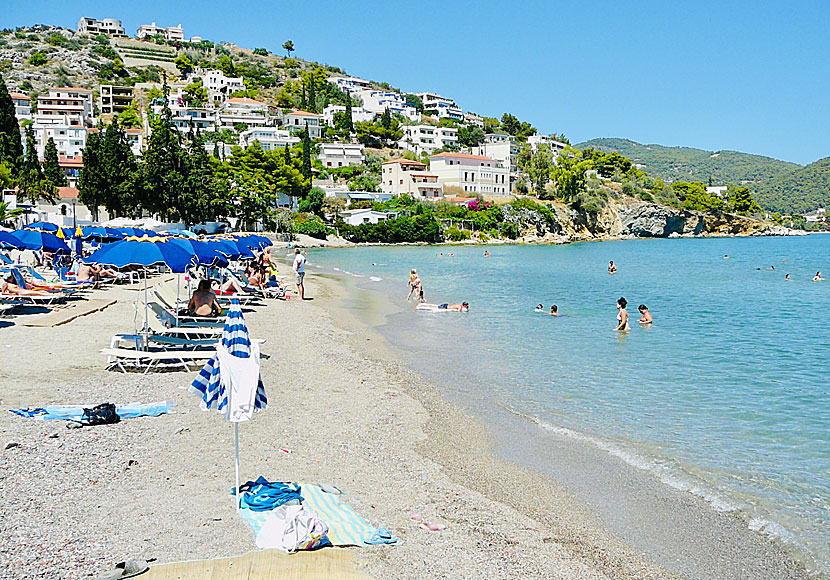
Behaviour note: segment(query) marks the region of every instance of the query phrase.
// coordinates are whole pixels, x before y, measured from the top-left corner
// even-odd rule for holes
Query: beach
[[[399,545],[354,549],[359,567],[375,578],[757,578],[807,578],[802,567],[774,544],[738,532],[718,555],[707,554],[702,542],[697,565],[686,563],[683,575],[627,543],[601,523],[588,504],[561,485],[498,454],[486,427],[447,402],[438,390],[402,364],[383,339],[343,305],[353,297],[338,279],[307,275],[307,293],[314,301],[274,301],[245,314],[252,338],[264,338],[262,372],[270,407],[240,427],[241,477],[330,484],[346,492],[344,499],[373,524],[387,527],[400,541]],[[54,328],[25,327],[19,324],[0,328],[0,375],[3,409],[51,404],[145,403],[173,399],[173,414],[125,420],[113,425],[68,430],[63,422],[25,419],[6,412],[0,414],[0,479],[1,577],[81,579],[110,570],[115,563],[136,557],[164,562],[238,555],[255,549],[253,531],[236,512],[229,492],[233,484],[233,428],[212,412],[201,411],[198,398],[186,390],[196,373],[123,374],[105,371],[105,358],[98,354],[113,334],[132,330],[136,291],[115,288],[95,293],[95,297],[118,299],[114,306]],[[447,528],[431,533],[409,519],[414,512]],[[705,507],[687,498],[684,513],[706,520]],[[667,535],[683,523],[667,519],[655,533]],[[667,517],[677,512],[670,506],[660,506]],[[624,469],[608,478],[626,480]],[[712,529],[709,521],[702,521],[700,530]]]

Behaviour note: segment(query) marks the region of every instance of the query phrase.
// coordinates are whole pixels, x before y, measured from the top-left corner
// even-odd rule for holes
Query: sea
[[[389,310],[373,323],[406,362],[466,409],[499,408],[535,429],[587,443],[655,477],[664,484],[704,498],[717,511],[742,511],[749,527],[785,543],[804,557],[813,571],[830,574],[830,306],[830,235],[797,237],[664,239],[533,245],[363,247],[308,251],[309,270],[347,279],[357,294],[368,291],[388,302]],[[469,313],[422,313],[406,300],[408,274],[413,267],[418,271],[428,303],[470,302]],[[616,331],[616,300],[626,297],[632,328],[627,332]],[[637,305],[646,304],[654,316],[653,326],[638,325]],[[826,282],[811,281],[818,270],[825,270]],[[617,265],[616,275],[606,271],[611,260]],[[561,316],[547,314],[554,303]]]

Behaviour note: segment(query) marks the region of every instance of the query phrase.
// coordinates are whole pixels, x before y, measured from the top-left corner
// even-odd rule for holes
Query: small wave
[[[334,267],[333,270],[339,272],[341,271],[340,268]]]
[[[370,281],[377,282],[382,281],[382,278],[380,277],[374,276],[370,276],[369,279]]]

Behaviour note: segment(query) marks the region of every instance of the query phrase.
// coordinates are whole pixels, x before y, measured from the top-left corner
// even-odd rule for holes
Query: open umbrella
[[[102,226],[90,226],[82,228],[82,235],[83,239],[93,239],[103,241],[101,242],[122,239],[126,236],[119,231],[118,229]]]
[[[27,249],[57,253],[61,252],[70,253],[70,250],[66,243],[54,234],[41,231],[22,229],[12,233],[23,245]]]
[[[217,346],[217,353],[211,358],[192,383],[190,390],[201,398],[201,407],[205,410],[214,410],[222,415],[224,419],[234,423],[235,438],[236,504],[239,509],[239,422],[250,420],[255,412],[267,409],[267,399],[259,369],[259,346],[251,342],[238,300],[233,299],[229,308],[221,341]]]
[[[218,248],[202,241],[186,238],[170,237],[166,239],[170,243],[178,245],[193,255],[194,259],[194,265],[215,265],[220,267],[224,267],[228,265],[228,261],[225,255],[218,251]]]
[[[6,249],[10,248],[17,249],[25,249],[25,247],[21,241],[12,232],[0,231],[0,248]]]
[[[185,272],[192,261],[193,255],[179,245],[173,244],[164,238],[148,238],[146,239],[125,239],[105,245],[85,259],[85,262],[110,266],[117,269],[135,266],[167,265],[172,271],[180,273]]]
[[[42,222],[38,221],[30,224],[25,225],[22,229],[49,233],[56,234],[60,228],[55,224],[47,222]]]

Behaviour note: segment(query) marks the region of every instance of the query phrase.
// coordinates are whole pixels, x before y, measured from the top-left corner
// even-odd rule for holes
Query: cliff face
[[[675,208],[631,198],[611,199],[599,212],[594,213],[575,210],[560,202],[555,202],[549,206],[555,217],[554,223],[537,220],[530,223],[524,232],[525,241],[560,242],[599,240],[621,238],[678,237],[733,235],[792,235],[797,232],[776,226],[768,222],[731,214],[715,215]]]

